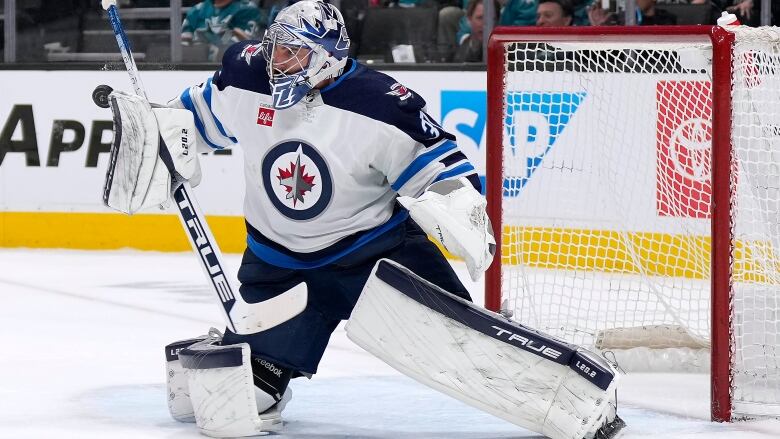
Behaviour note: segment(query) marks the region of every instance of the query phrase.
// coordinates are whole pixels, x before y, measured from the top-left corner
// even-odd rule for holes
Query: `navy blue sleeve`
[[[261,50],[261,42],[257,40],[246,40],[232,45],[224,52],[221,69],[214,75],[213,83],[220,91],[230,86],[263,94],[271,94],[267,65]]]
[[[466,177],[477,190],[481,192],[481,185],[474,167],[456,144],[454,135],[444,130],[426,111],[426,102],[420,95],[389,76],[369,69],[351,59],[345,73],[335,82],[322,90],[323,101],[328,105],[365,116],[396,128],[405,134],[410,142],[403,142],[404,150],[397,154],[408,154],[406,160],[401,160],[397,157],[386,161],[385,171],[393,189],[403,194],[415,196],[436,181]]]
[[[336,83],[323,89],[323,100],[326,104],[363,115],[396,127],[405,133],[415,141],[427,147],[435,145],[446,139],[455,141],[455,136],[447,132],[432,118],[425,111],[426,101],[418,94],[387,75],[369,69],[351,59],[346,72]]]

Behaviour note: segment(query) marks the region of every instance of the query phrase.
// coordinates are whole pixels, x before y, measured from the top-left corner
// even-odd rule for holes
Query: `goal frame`
[[[552,28],[499,26],[494,29],[488,42],[487,67],[486,186],[487,210],[491,219],[497,246],[493,262],[486,273],[485,284],[485,307],[498,313],[501,307],[502,279],[501,269],[502,249],[503,154],[502,147],[503,124],[505,108],[504,87],[506,70],[504,66],[506,44],[514,42],[570,41],[639,42],[680,42],[709,38],[713,48],[712,85],[712,150],[711,185],[712,189],[711,220],[711,420],[719,422],[732,421],[732,349],[735,343],[731,326],[733,314],[731,269],[732,241],[732,195],[731,178],[732,149],[731,134],[732,100],[731,96],[732,51],[735,35],[719,26],[628,26]]]

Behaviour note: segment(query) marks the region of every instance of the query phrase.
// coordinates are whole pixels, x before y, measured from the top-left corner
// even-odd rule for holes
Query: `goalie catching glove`
[[[427,234],[435,239],[449,252],[464,259],[472,279],[476,281],[491,264],[496,247],[491,224],[485,210],[486,202],[485,198],[477,192],[465,177],[455,180],[445,180],[433,184],[418,198],[399,196],[398,201],[409,210],[411,217]]]
[[[172,179],[187,180],[194,186],[199,182],[201,174],[195,146],[196,130],[193,115],[188,110],[163,107],[153,107],[145,98],[115,90],[108,97],[113,114],[114,134],[110,161],[104,185],[103,201],[106,205],[123,213],[131,214],[148,207],[166,205],[170,199]]]

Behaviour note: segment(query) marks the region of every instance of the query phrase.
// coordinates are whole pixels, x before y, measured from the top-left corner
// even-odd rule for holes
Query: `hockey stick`
[[[177,177],[171,158],[166,148],[160,148],[160,157],[172,175],[173,182],[171,192],[179,217],[194,251],[198,255],[203,269],[220,303],[227,326],[232,332],[240,334],[251,334],[269,329],[296,316],[307,306],[307,287],[303,282],[284,293],[262,302],[250,304],[244,301],[238,289],[233,286],[225,269],[221,252],[187,181]],[[119,18],[115,0],[101,0],[102,7],[107,11],[127,71],[136,94],[147,98],[131,51],[130,45]],[[93,99],[99,106],[106,102],[110,87],[100,85],[93,93]]]

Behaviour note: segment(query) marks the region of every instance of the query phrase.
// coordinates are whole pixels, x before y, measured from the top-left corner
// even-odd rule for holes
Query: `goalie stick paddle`
[[[308,296],[306,284],[302,282],[288,291],[265,301],[251,304],[244,301],[238,289],[234,287],[225,269],[221,252],[187,181],[177,177],[168,149],[163,146],[160,150],[160,157],[173,176],[172,195],[178,215],[192,247],[197,256],[213,290],[220,303],[224,319],[228,329],[237,334],[250,334],[267,330],[300,314],[306,306]],[[115,0],[101,0],[101,4],[107,12],[125,65],[136,94],[145,98],[146,94],[142,84],[132,54],[129,41],[120,21]],[[111,86],[99,85],[92,93],[93,101],[99,106],[105,108],[109,106],[108,96],[112,90]],[[118,148],[120,143],[116,141],[112,148]]]

